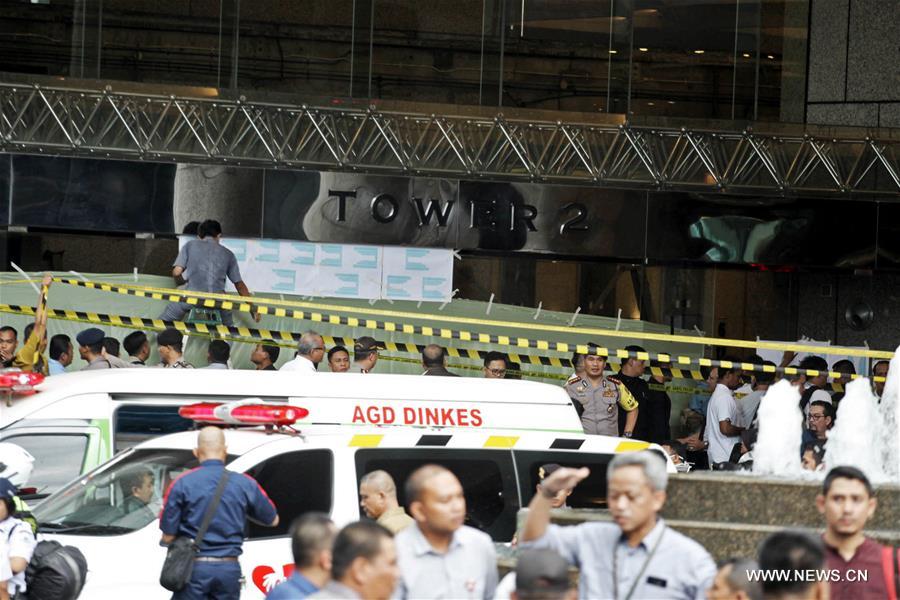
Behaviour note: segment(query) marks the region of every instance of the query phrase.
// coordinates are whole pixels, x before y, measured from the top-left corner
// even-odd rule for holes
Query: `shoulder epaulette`
[[[570,385],[578,382],[581,381],[581,377],[577,375],[573,375],[567,380],[565,385]]]

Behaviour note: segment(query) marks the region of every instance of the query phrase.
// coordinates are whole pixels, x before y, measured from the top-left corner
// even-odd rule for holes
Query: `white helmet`
[[[29,479],[33,469],[34,457],[24,449],[17,445],[12,443],[0,443],[0,477],[8,479],[14,485],[18,488],[25,486]]]

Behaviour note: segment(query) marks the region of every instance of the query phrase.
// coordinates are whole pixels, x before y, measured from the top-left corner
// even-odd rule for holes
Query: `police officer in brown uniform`
[[[622,383],[613,377],[604,375],[606,357],[588,353],[584,359],[584,377],[574,376],[567,381],[565,388],[579,413],[585,433],[618,437],[618,409],[627,411],[623,437],[631,437],[637,420],[638,404],[634,397]],[[590,347],[597,347],[593,343]]]
[[[350,373],[370,373],[374,368],[378,360],[378,351],[385,349],[384,344],[368,336],[363,336],[356,339],[354,346],[354,361],[353,365],[350,369]]]

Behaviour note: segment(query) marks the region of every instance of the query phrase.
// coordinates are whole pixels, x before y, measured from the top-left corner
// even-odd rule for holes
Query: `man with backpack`
[[[9,567],[7,574],[10,575],[7,585],[8,595],[14,598],[17,594],[26,592],[26,581],[25,572],[34,551],[36,544],[34,534],[29,524],[15,517],[16,513],[16,501],[17,489],[7,478],[0,478],[0,538],[5,549],[6,563],[0,571],[6,571],[5,566]]]
[[[839,466],[830,470],[825,479],[822,492],[816,499],[817,509],[825,517],[826,528],[823,538],[828,569],[833,573],[839,573],[840,577],[830,579],[831,598],[844,598],[857,600],[876,599],[897,600],[897,591],[900,584],[897,580],[898,559],[896,549],[889,546],[883,546],[865,535],[863,530],[868,520],[874,515],[877,505],[872,486],[865,474],[855,467]],[[868,577],[862,578],[853,575],[866,572]]]

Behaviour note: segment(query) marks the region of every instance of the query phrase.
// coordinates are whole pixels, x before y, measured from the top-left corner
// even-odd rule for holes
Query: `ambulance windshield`
[[[198,465],[197,460],[190,450],[157,449],[142,449],[128,452],[57,491],[36,507],[33,511],[42,531],[49,533],[59,533],[83,535],[120,535],[141,529],[157,519],[162,505],[162,495],[175,478]],[[229,456],[229,462],[235,457]]]

